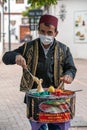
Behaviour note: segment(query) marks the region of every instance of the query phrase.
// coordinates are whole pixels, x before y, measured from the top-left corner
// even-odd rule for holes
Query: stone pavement
[[[31,130],[31,128],[27,118],[26,117],[26,106],[23,102],[25,93],[21,92],[20,91],[20,86],[19,88],[21,76],[22,74],[22,70],[20,66],[14,65],[6,65],[2,63],[0,63],[0,130]],[[71,122],[71,126],[70,130],[87,130],[87,60],[75,59],[75,63],[77,68],[78,69],[77,74],[75,79],[71,85],[65,85],[66,89],[75,90],[82,90],[84,91],[77,92],[76,95],[76,113],[74,118]]]

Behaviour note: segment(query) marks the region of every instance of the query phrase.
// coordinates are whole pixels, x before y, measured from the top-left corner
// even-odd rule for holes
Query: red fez
[[[39,23],[39,24],[44,23],[46,23],[52,25],[56,28],[57,28],[58,20],[56,17],[48,14],[44,14],[46,15],[41,16]]]

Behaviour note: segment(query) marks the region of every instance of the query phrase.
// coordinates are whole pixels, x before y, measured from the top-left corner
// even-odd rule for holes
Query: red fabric
[[[70,112],[58,113],[52,113],[54,114],[50,113],[51,114],[47,113],[44,113],[40,112],[39,115],[39,121],[41,122],[52,123],[56,123],[56,122],[60,123],[65,122],[70,120]]]
[[[52,25],[57,28],[58,20],[56,17],[51,15],[46,14],[44,15],[40,18],[40,20],[39,24],[43,23],[47,23],[51,25]]]

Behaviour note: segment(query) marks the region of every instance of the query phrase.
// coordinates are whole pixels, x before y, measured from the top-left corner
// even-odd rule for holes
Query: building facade
[[[49,8],[49,14],[56,15],[54,16],[58,17],[58,34],[56,38],[60,41],[64,43],[68,46],[69,46],[74,58],[76,58],[87,59],[87,52],[86,54],[87,46],[87,5],[87,0],[58,0],[58,4],[54,5]],[[29,28],[29,21],[27,17],[23,17],[21,13],[30,5],[27,5],[27,0],[9,0],[10,3],[8,3],[8,0],[7,1],[4,5],[4,15],[1,16],[2,13],[3,15],[3,10],[0,8],[0,16],[2,22],[0,26],[3,27],[1,32],[3,33],[4,31],[4,42],[7,43],[9,42],[9,30],[10,32],[10,39],[11,44],[14,43],[21,43],[19,42],[23,39],[27,32],[32,34],[34,39],[35,38],[38,36],[38,32],[30,31]],[[0,53],[2,53],[3,47],[3,37],[2,39],[2,43],[0,43]],[[9,19],[9,10],[10,12],[10,22]],[[9,27],[9,22],[10,24],[10,30]],[[44,13],[46,13],[45,10]],[[4,26],[1,25],[5,24],[4,25]],[[9,9],[10,7],[10,11]]]
[[[59,32],[57,36],[57,39],[69,46],[73,55],[74,59],[75,58],[87,59],[87,5],[86,7],[87,3],[87,0],[59,0],[57,5],[53,6],[50,8],[50,12],[51,14],[55,14],[58,18],[59,19],[58,26],[58,30]]]
[[[22,15],[22,13],[27,7],[27,0],[9,0],[9,2],[7,1],[4,5],[4,19],[5,23],[4,27],[5,25],[5,31],[4,29],[5,33],[5,41],[7,44],[9,37],[8,33],[9,31],[10,30],[10,37],[11,43],[19,43],[22,38],[24,37],[25,33],[30,31],[29,28],[29,22],[28,18],[24,18]],[[9,13],[10,15],[10,24],[9,21]],[[10,25],[10,28],[9,27]]]

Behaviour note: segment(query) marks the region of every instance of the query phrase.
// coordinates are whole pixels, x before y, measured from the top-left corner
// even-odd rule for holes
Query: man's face
[[[43,23],[41,23],[39,27],[39,29],[38,33],[44,35],[56,37],[56,36],[58,32],[56,30],[55,32],[55,27],[53,25],[47,26]]]

